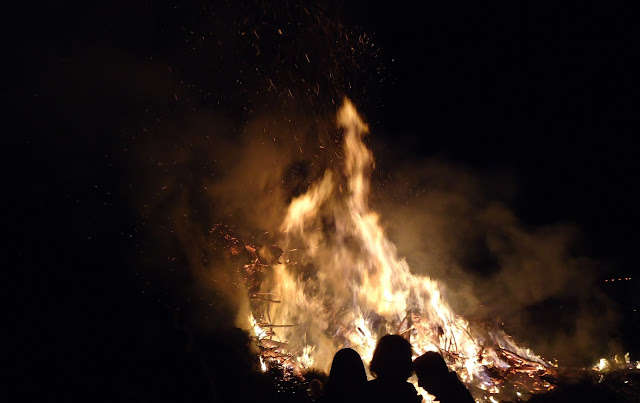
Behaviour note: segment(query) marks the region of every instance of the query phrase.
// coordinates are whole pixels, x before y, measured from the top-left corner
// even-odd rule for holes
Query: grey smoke
[[[609,300],[595,286],[598,261],[574,253],[581,236],[579,229],[570,223],[553,223],[539,227],[527,227],[509,206],[509,198],[518,193],[514,179],[504,175],[482,175],[467,168],[436,158],[425,161],[416,161],[398,166],[384,186],[386,194],[395,194],[395,200],[379,200],[383,220],[401,255],[406,256],[414,272],[429,275],[443,282],[447,287],[447,297],[454,310],[472,321],[487,322],[502,327],[517,340],[549,359],[556,358],[564,365],[585,365],[592,362],[598,355],[621,351],[611,333],[618,319]]]

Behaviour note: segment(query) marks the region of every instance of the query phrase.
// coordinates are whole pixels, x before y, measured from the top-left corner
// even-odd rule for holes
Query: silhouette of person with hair
[[[322,382],[318,379],[312,379],[310,383],[309,384],[309,391],[311,398],[312,402],[320,401],[319,399],[321,398],[322,394],[322,390],[323,386]]]
[[[368,382],[368,396],[371,402],[413,403],[420,403],[422,399],[412,384],[408,383],[407,380],[412,374],[412,348],[409,342],[399,335],[385,335],[379,340],[373,355],[370,367],[371,372],[375,375],[375,379]]]
[[[450,371],[444,359],[439,353],[431,351],[424,354],[414,360],[414,369],[418,377],[418,385],[423,388],[432,395],[441,403],[474,403],[474,399],[467,388],[459,379],[457,375],[454,371]]]
[[[321,403],[340,402],[355,402],[363,400],[365,386],[367,382],[366,372],[360,355],[354,350],[350,348],[343,348],[334,355],[329,376],[326,385],[323,389],[324,394],[320,400]]]

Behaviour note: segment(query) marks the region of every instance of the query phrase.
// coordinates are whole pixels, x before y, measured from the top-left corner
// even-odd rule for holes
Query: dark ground
[[[269,378],[254,371],[256,362],[245,347],[246,336],[231,329],[201,329],[191,325],[192,312],[202,313],[209,301],[184,297],[181,286],[192,281],[188,274],[175,275],[170,283],[147,276],[135,267],[142,251],[138,209],[131,205],[128,157],[124,151],[134,135],[150,118],[142,112],[146,107],[160,118],[192,107],[207,108],[215,101],[201,94],[177,106],[159,99],[158,93],[181,93],[190,82],[204,89],[216,88],[231,106],[239,95],[223,85],[230,77],[216,78],[205,62],[198,64],[205,51],[192,53],[187,31],[207,24],[205,3],[145,1],[119,5],[32,3],[12,7],[7,13],[3,99],[6,146],[5,199],[9,199],[7,240],[8,340],[3,361],[11,376],[2,393],[26,402],[44,398],[57,401],[242,401],[275,393]],[[579,248],[606,262],[601,268],[602,290],[615,299],[624,321],[620,331],[633,357],[639,358],[637,250],[640,194],[637,180],[638,42],[636,14],[620,5],[590,3],[579,7],[494,3],[490,8],[434,2],[355,6],[329,2],[326,14],[375,34],[386,81],[372,94],[356,96],[381,133],[395,133],[381,140],[384,146],[398,145],[415,159],[439,154],[478,169],[509,169],[523,182],[515,207],[527,224],[538,225],[563,220],[577,223],[587,236]],[[154,58],[179,71],[183,84],[119,71],[120,66],[139,66]],[[564,388],[557,396],[535,401],[573,401],[576,396],[611,402],[604,387],[591,383]],[[400,123],[400,117],[425,114],[430,113],[429,130],[441,134],[425,139],[414,135],[423,123],[411,118]],[[138,99],[125,89],[145,81]],[[229,110],[230,119],[241,119],[240,107]],[[632,277],[628,282],[604,283],[604,279]],[[95,55],[98,61],[112,60],[113,65],[91,65]],[[295,398],[288,392],[274,398]],[[133,54],[134,63],[121,62]],[[365,81],[379,73],[366,73]]]

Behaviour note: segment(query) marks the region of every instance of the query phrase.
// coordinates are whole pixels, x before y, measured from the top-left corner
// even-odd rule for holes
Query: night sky
[[[5,198],[10,201],[6,272],[10,274],[9,322],[18,387],[41,396],[73,396],[79,391],[109,389],[123,379],[137,379],[113,393],[135,399],[181,398],[189,382],[176,379],[166,367],[193,368],[173,349],[181,335],[173,313],[177,305],[188,311],[194,292],[189,274],[170,274],[159,279],[138,268],[141,254],[154,255],[153,244],[148,241],[144,202],[137,196],[147,180],[144,164],[158,154],[142,152],[146,132],[159,130],[167,144],[178,144],[181,130],[192,130],[191,114],[225,118],[232,138],[255,116],[264,113],[287,119],[298,114],[329,114],[343,95],[352,98],[371,126],[370,146],[376,152],[379,187],[396,164],[439,158],[485,177],[508,178],[508,204],[526,228],[569,222],[581,232],[572,252],[593,259],[597,290],[610,296],[625,323],[611,333],[636,353],[638,290],[637,265],[640,189],[637,179],[638,79],[640,52],[636,13],[620,5],[591,3],[578,7],[498,1],[489,6],[446,2],[395,2],[381,4],[330,1],[304,6],[255,2],[189,2],[148,0],[122,5],[66,4],[29,4],[12,8],[5,52],[4,118],[6,139]],[[153,395],[148,388],[169,379],[174,383]],[[216,330],[211,337],[221,342],[234,337]],[[634,277],[615,286],[604,279]],[[306,99],[295,106],[286,99]],[[193,167],[194,175],[209,168]],[[266,27],[279,25],[285,33]]]

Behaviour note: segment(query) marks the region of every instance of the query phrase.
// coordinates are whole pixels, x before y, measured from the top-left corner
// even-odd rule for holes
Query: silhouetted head
[[[326,390],[326,394],[334,394],[347,393],[348,391],[357,389],[364,385],[367,380],[364,365],[360,356],[356,351],[350,348],[343,348],[336,353],[333,359]]]
[[[410,377],[412,372],[412,348],[410,343],[405,339],[398,335],[385,335],[379,340],[373,355],[370,366],[371,371],[378,379],[395,380],[402,380],[404,381]]]
[[[443,357],[437,352],[430,351],[415,359],[414,362],[414,369],[418,378],[418,384],[427,391],[432,394],[436,394],[439,392],[438,387],[444,383],[443,381],[448,375],[449,369]]]
[[[312,379],[310,383],[309,384],[309,391],[312,397],[312,398],[316,399],[320,396],[322,392],[323,386],[322,382],[319,379],[315,378],[317,379]]]

